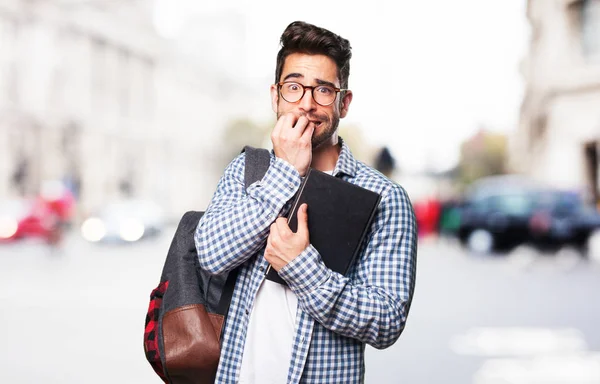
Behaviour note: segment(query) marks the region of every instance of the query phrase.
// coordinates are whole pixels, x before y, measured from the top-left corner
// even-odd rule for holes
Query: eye
[[[324,95],[330,95],[334,93],[334,89],[330,88],[332,87],[324,86],[319,86],[321,87],[317,87],[317,92],[318,92]]]
[[[287,83],[286,86],[287,90],[291,92],[297,92],[301,90],[301,86],[299,84],[295,83]]]

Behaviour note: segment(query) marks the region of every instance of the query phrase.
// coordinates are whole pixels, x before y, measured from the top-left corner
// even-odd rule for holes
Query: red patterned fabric
[[[160,309],[164,294],[168,286],[168,280],[159,284],[159,286],[151,292],[149,308],[147,314],[145,323],[144,344],[147,359],[150,363],[155,371],[165,383],[167,382],[159,352],[158,338]]]

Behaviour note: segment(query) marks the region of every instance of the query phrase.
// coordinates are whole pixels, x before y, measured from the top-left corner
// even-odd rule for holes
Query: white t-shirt
[[[297,306],[297,299],[294,293],[286,286],[265,279],[258,291],[250,317],[242,361],[239,384],[245,384],[266,383],[279,384],[286,383],[291,357],[292,348],[295,331],[295,321]]]

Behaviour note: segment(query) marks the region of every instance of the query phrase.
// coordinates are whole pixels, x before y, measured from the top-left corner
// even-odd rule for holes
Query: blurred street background
[[[511,383],[552,383],[587,384],[600,382],[600,306],[595,294],[600,290],[600,265],[586,262],[574,255],[539,254],[522,248],[502,257],[471,255],[452,242],[426,240],[421,244],[419,252],[417,285],[407,327],[397,343],[387,350],[367,349],[367,383],[467,383],[488,384]],[[149,291],[156,285],[171,232],[170,228],[163,236],[125,246],[89,244],[75,234],[68,235],[60,249],[50,249],[42,242],[30,241],[12,244],[4,248],[0,262],[1,300],[3,307],[0,323],[3,329],[2,338],[0,383],[67,383],[161,383],[143,356],[142,338]]]
[[[368,347],[366,383],[531,384],[600,384],[600,39],[600,0],[497,0],[371,1],[368,5],[338,1],[292,3],[233,0],[207,3],[181,0],[0,0],[0,371],[0,383],[160,383],[144,356],[142,339],[149,294],[158,283],[165,256],[178,219],[187,210],[204,210],[227,163],[247,144],[269,148],[275,117],[270,105],[269,87],[273,82],[279,35],[291,21],[302,20],[330,29],[351,41],[353,54],[349,86],[355,94],[349,114],[340,124],[340,132],[355,156],[405,187],[412,201],[419,225],[418,275],[414,300],[406,329],[396,345],[381,352]]]

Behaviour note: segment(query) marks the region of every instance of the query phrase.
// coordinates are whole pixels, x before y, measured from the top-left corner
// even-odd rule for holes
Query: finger
[[[295,123],[297,117],[293,113],[289,112],[279,117],[275,128],[273,132],[273,136],[280,137],[288,133]]]
[[[298,224],[298,228],[297,233],[303,235],[308,235],[308,215],[307,213],[308,205],[305,203],[300,206],[300,207],[297,214]]]
[[[282,140],[291,139],[289,138],[295,139],[297,136],[296,131],[294,127],[297,121],[297,116],[292,113],[286,113],[283,117],[281,128],[279,133],[280,135],[280,139]]]
[[[304,131],[301,137],[301,141],[306,142],[304,143],[309,143],[312,141],[312,137],[314,133],[315,127],[314,123],[310,122],[312,123],[309,123],[307,128]]]
[[[303,115],[298,118],[292,130],[294,137],[300,138],[305,131],[309,123],[309,119],[304,115]]]
[[[289,227],[288,221],[287,218],[281,217],[276,220],[276,222],[278,230],[278,234],[283,238],[285,238],[292,235],[293,233]]]
[[[282,127],[283,130],[289,130],[293,128],[296,123],[298,118],[297,117],[294,113],[290,112],[284,115],[284,123]]]
[[[285,123],[287,114],[286,114],[279,117],[274,128],[272,132],[272,138],[280,137],[282,129]]]
[[[305,132],[304,131],[304,127],[305,129],[309,122],[308,117],[305,116],[307,115],[304,115],[300,116],[294,125],[294,129]]]
[[[269,237],[274,236],[277,234],[278,230],[276,222],[273,222],[270,226],[270,232]]]
[[[273,253],[273,248],[269,241],[268,242],[265,248],[264,257],[268,259],[270,258],[270,257]]]
[[[272,248],[278,242],[279,234],[279,230],[277,225],[275,221],[270,227],[270,232],[269,236],[267,240],[267,244],[269,244]]]

